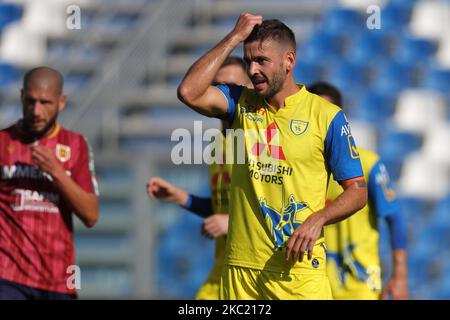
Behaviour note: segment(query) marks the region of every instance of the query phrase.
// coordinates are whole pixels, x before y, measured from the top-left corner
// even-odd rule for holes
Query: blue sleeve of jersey
[[[389,175],[384,164],[379,160],[373,167],[369,175],[368,190],[369,199],[374,206],[379,217],[386,219],[390,233],[391,244],[393,249],[405,249],[407,246],[406,222],[400,208],[400,206],[396,198]]]
[[[227,111],[224,115],[219,118],[227,120],[231,122],[232,122],[236,111],[236,107],[238,103],[240,96],[242,92],[243,88],[242,86],[233,85],[229,84],[222,84],[217,86],[216,87],[223,93],[226,98],[228,102],[228,106]]]
[[[341,181],[363,176],[363,173],[357,149],[353,138],[350,132],[350,126],[343,112],[344,111],[339,111],[334,118],[329,126],[325,141],[325,156],[328,166],[331,170],[336,181]]]
[[[389,229],[390,235],[391,245],[392,249],[407,249],[407,234],[406,229],[407,231],[405,220],[400,211],[398,214],[390,216],[385,217]]]
[[[213,213],[211,198],[203,198],[195,196],[190,194],[188,199],[184,205],[182,207],[186,209],[201,217],[205,218],[209,216]]]

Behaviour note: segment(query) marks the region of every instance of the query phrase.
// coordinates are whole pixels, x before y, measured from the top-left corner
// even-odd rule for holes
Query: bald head
[[[48,67],[38,67],[27,72],[24,77],[23,84],[23,88],[21,92],[23,111],[23,119],[24,129],[33,135],[37,137],[43,136],[52,130],[55,126],[58,113],[64,108],[66,101],[66,97],[62,94],[63,82],[63,76],[57,71]]]
[[[63,77],[60,72],[52,68],[43,66],[44,67],[39,67],[29,70],[25,75],[23,81],[23,90],[32,89],[42,89],[51,91],[57,95],[61,95],[63,88]]]

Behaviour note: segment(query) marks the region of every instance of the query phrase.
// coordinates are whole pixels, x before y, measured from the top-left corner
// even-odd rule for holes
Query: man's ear
[[[65,107],[67,99],[68,98],[64,95],[61,95],[59,98],[58,107],[58,111],[62,111]]]
[[[288,72],[292,72],[294,68],[296,61],[296,52],[293,50],[288,50],[286,54],[286,69]]]

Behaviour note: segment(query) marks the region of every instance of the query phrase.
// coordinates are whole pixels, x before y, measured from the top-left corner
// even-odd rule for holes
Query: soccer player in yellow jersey
[[[208,238],[216,240],[214,264],[207,279],[202,285],[196,294],[195,300],[218,300],[219,296],[219,290],[220,278],[224,262],[224,257],[226,237],[228,230],[228,213],[229,191],[231,176],[231,165],[221,164],[211,164],[208,169],[209,182],[211,191],[211,197],[200,197],[190,194],[185,190],[174,185],[162,178],[158,177],[154,177],[150,178],[147,186],[147,192],[150,197],[172,202],[196,214],[205,219],[202,225],[202,234]]]
[[[219,290],[220,278],[224,262],[224,257],[226,237],[228,230],[228,215],[229,187],[231,180],[231,165],[224,163],[213,163],[208,167],[209,181],[211,192],[211,198],[203,198],[192,195],[186,191],[173,185],[169,182],[159,177],[154,177],[150,178],[147,187],[147,192],[150,197],[172,202],[177,204],[191,211],[205,219],[202,225],[202,233],[207,237],[216,240],[215,251],[215,259],[213,267],[206,281],[198,291],[195,298],[198,300],[217,300],[219,297]],[[215,76],[213,82],[216,84],[238,84],[251,87],[251,83],[247,76],[244,62],[241,58],[232,56],[228,58],[222,65]],[[230,127],[229,123],[223,119],[222,124],[223,131]],[[225,139],[221,136],[217,138],[225,144]],[[223,147],[223,152],[227,149]]]
[[[235,137],[243,143],[235,145],[230,192],[229,225],[226,249],[225,266],[222,273],[220,291],[220,299],[331,299],[331,289],[326,273],[326,259],[322,226],[344,219],[362,208],[367,200],[367,191],[357,150],[346,119],[340,108],[319,97],[308,92],[303,85],[295,83],[292,72],[296,61],[296,46],[294,34],[288,27],[278,20],[263,20],[261,16],[242,13],[232,31],[221,41],[192,65],[178,88],[178,96],[188,106],[204,115],[227,119],[232,122]],[[240,42],[244,42],[244,58],[254,89],[231,85],[211,86],[212,79],[223,62]],[[344,188],[344,192],[326,208],[325,201],[328,177],[331,172]],[[243,152],[245,156],[243,161],[239,155]]]
[[[394,299],[408,299],[407,272],[407,249],[406,225],[400,210],[387,170],[377,154],[373,152],[359,148],[359,152],[366,182],[368,186],[369,201],[365,207],[347,219],[336,224],[330,225],[325,228],[325,240],[328,248],[327,257],[327,270],[333,293],[334,299],[372,299],[387,298],[389,294]],[[381,268],[378,249],[379,234],[378,227],[378,218],[384,218],[389,227],[392,250],[393,273],[386,286],[382,290]],[[319,82],[308,86],[308,90],[337,105],[341,105],[341,93],[333,86],[324,82]],[[341,194],[343,190],[331,177],[326,200],[331,201]]]

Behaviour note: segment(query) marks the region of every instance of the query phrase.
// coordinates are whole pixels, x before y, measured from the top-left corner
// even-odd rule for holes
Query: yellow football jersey
[[[231,181],[231,165],[220,161],[221,163],[217,163],[215,162],[209,165],[208,169],[209,181],[211,193],[211,198],[213,214],[228,214],[229,202],[229,189]],[[224,263],[226,236],[221,236],[215,240],[215,258],[213,267],[206,281],[199,290],[196,295],[196,299],[205,300],[217,300],[219,297],[219,289],[220,279]],[[221,158],[225,158],[225,151],[226,149],[225,140],[222,134],[215,138],[224,146],[222,150],[224,156]]]
[[[360,156],[366,182],[369,187],[369,201],[365,207],[347,219],[335,224],[325,226],[325,238],[328,250],[327,255],[327,271],[335,299],[377,299],[381,289],[381,271],[378,248],[379,235],[377,221],[378,216],[377,211],[388,212],[388,206],[394,205],[395,194],[388,184],[389,180],[385,178],[386,174],[384,167],[379,161],[378,155],[373,152],[359,148]],[[331,177],[327,193],[327,201],[333,201],[343,192],[343,188]],[[376,193],[378,188],[380,197],[370,196]]]
[[[316,95],[309,93],[304,86],[299,85],[299,91],[285,100],[285,107],[277,111],[252,90],[238,86],[221,85],[217,87],[224,93],[228,101],[228,119],[233,121],[234,136],[244,132],[243,145],[235,144],[234,159],[239,159],[239,154],[244,148],[245,162],[233,164],[230,193],[230,218],[226,252],[226,263],[230,265],[277,272],[299,274],[325,272],[325,259],[305,259],[301,262],[285,261],[285,244],[295,229],[302,224],[308,216],[324,207],[330,169],[340,181],[362,176],[362,170],[355,144],[350,132],[348,123],[341,109]],[[323,253],[318,246],[325,242],[322,235],[316,243],[313,255]],[[235,139],[229,134],[226,139]]]

